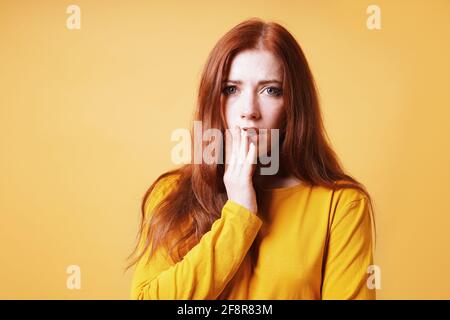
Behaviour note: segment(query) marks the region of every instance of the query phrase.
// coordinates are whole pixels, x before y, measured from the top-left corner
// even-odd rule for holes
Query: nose
[[[246,98],[244,98],[240,114],[241,119],[244,120],[254,120],[259,119],[260,115],[259,109],[258,102],[256,98],[253,93],[248,93]]]

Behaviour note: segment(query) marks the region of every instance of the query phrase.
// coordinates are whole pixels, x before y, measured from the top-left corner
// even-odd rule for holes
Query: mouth
[[[241,129],[245,131],[251,136],[259,135],[259,128],[253,127],[244,127]]]

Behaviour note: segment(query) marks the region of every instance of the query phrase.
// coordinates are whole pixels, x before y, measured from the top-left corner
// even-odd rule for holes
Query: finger
[[[240,127],[236,126],[232,128],[232,154],[230,158],[231,159],[230,164],[231,162],[235,163],[238,161],[239,149],[240,133],[239,128]]]
[[[241,142],[241,131],[240,127],[236,126],[235,125],[234,131],[235,129],[235,134],[234,138],[235,138],[233,142],[234,142],[235,150],[234,148],[235,154],[236,155],[240,154],[239,153],[239,149]]]
[[[232,130],[227,128],[225,132],[225,165],[230,164],[232,155],[233,147],[233,132]]]
[[[248,136],[246,131],[242,129],[241,134],[241,141],[239,155],[239,162],[240,164],[244,164],[246,156],[247,156],[248,148]]]
[[[250,176],[253,172],[253,170],[256,165],[257,161],[257,149],[256,145],[252,142],[250,142],[249,151],[245,161],[246,163],[246,170],[248,170],[247,172]]]
[[[237,126],[236,125],[233,129],[232,151],[232,157],[231,155],[232,163],[236,164],[235,163],[239,160],[239,155],[240,137],[240,128]]]
[[[237,141],[236,134],[236,128],[234,127],[232,127],[228,129],[227,130],[228,143],[227,146],[227,154],[228,156],[227,163],[230,164],[233,162],[233,159],[236,152],[235,150],[236,146],[236,139]]]

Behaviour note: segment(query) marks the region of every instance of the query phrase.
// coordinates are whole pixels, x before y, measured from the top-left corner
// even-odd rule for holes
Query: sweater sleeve
[[[331,299],[335,300],[348,299],[362,299],[371,300],[376,298],[375,289],[370,289],[367,284],[367,280],[369,276],[367,272],[368,267],[373,264],[372,239],[372,228],[371,219],[368,208],[368,201],[366,197],[350,201],[342,210],[337,210],[331,226],[327,255],[324,268],[324,274],[322,288],[322,299],[326,300]]]
[[[211,230],[204,234],[200,240],[179,262],[175,263],[169,258],[165,249],[161,245],[146,265],[145,263],[148,256],[148,252],[141,257],[136,266],[133,276],[131,292],[131,299],[145,300],[150,299],[182,300],[195,299],[216,299],[227,284],[233,277],[247,253],[262,224],[262,220],[256,215],[232,200],[228,200],[222,208],[221,217],[212,224]],[[149,211],[162,198],[163,193],[157,192],[150,196]]]

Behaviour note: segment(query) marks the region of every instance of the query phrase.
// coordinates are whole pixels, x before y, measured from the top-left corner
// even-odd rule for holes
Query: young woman
[[[163,174],[151,185],[142,202],[142,218],[136,246],[129,267],[136,265],[132,282],[131,299],[375,299],[375,291],[368,286],[368,268],[373,262],[372,240],[373,214],[371,198],[363,185],[345,173],[328,141],[323,126],[315,84],[306,59],[299,45],[290,33],[279,24],[252,18],[235,26],[219,40],[208,57],[201,79],[195,121],[201,121],[203,130],[217,128],[225,135],[230,131],[224,147],[225,163],[192,163]],[[279,170],[273,175],[262,174],[261,155],[273,153],[276,146],[279,151]],[[279,129],[279,140],[271,144],[273,134],[271,129]],[[269,137],[266,148],[259,142]]]

